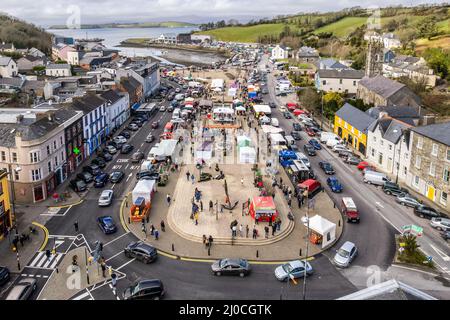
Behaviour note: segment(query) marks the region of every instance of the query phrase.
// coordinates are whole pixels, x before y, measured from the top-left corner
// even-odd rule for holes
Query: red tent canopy
[[[274,222],[278,214],[274,201],[272,197],[254,197],[250,206],[250,213],[252,217],[256,220],[261,221],[269,221],[271,218]]]

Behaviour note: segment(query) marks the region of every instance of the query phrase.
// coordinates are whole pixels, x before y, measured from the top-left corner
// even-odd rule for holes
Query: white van
[[[340,144],[340,140],[336,140],[335,138],[329,138],[326,142],[326,146],[330,148],[333,148],[335,145]]]
[[[288,135],[284,137],[286,141],[288,146],[295,144],[295,140],[292,136]]]
[[[271,125],[275,127],[279,127],[279,120],[276,118],[272,118],[271,121]]]
[[[363,180],[365,183],[383,186],[385,182],[389,182],[390,181],[386,174],[378,172],[371,171],[367,171],[364,173],[364,177]]]
[[[329,132],[321,132],[320,137],[320,142],[325,143],[330,139],[333,138],[337,139],[335,140],[340,140],[340,139],[336,134]]]
[[[172,119],[179,118],[180,118],[180,110],[181,109],[178,108],[174,109],[172,117]]]
[[[309,169],[311,166],[309,158],[304,154],[305,153],[300,152],[296,152],[295,154],[296,154],[298,160],[301,160]]]

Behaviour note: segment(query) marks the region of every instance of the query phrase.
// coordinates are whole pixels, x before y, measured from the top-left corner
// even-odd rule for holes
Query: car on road
[[[112,161],[113,157],[110,153],[106,152],[102,152],[99,156],[99,158],[103,159],[106,162]]]
[[[430,225],[434,228],[440,231],[450,231],[450,219],[446,218],[442,218],[441,217],[437,218],[432,218],[430,222]]]
[[[147,264],[154,261],[157,257],[157,250],[153,247],[145,243],[141,242],[132,242],[124,249],[124,253],[127,258],[134,258]]]
[[[407,193],[403,193],[405,194],[401,194],[397,195],[396,199],[396,203],[397,202],[404,206],[408,206],[413,208],[422,204],[415,198],[409,194]]]
[[[286,111],[284,112],[283,113],[283,117],[286,119],[292,119],[292,115],[288,112]]]
[[[308,136],[313,137],[317,134],[316,133],[314,130],[310,128],[306,128],[305,131],[308,135]]]
[[[343,161],[346,163],[353,165],[357,165],[361,162],[360,158],[359,158],[355,156],[349,156]]]
[[[295,140],[299,140],[303,139],[301,137],[301,135],[299,131],[293,131],[292,130],[291,135],[294,139]]]
[[[126,127],[130,130],[135,131],[139,130],[139,126],[135,123],[131,123]]]
[[[169,112],[173,112],[174,108],[172,105],[170,105],[167,107],[167,111]]]
[[[272,108],[276,108],[276,104],[273,102],[269,102],[269,107]]]
[[[275,277],[280,281],[288,281],[289,278],[301,278],[305,276],[305,268],[307,277],[313,273],[313,269],[310,263],[306,261],[306,266],[304,261],[300,260],[294,260],[277,267],[275,270]]]
[[[249,274],[251,269],[250,265],[247,260],[243,259],[233,259],[225,258],[214,262],[211,266],[212,271],[214,275],[218,276],[225,275],[238,275],[243,277]]]
[[[336,177],[331,177],[327,178],[327,183],[331,190],[335,193],[340,193],[343,191],[343,187],[342,185]]]
[[[344,268],[348,267],[353,260],[354,260],[358,253],[358,252],[357,248],[355,244],[349,241],[346,241],[337,251],[334,257],[333,261],[335,265],[339,267]]]
[[[83,192],[87,190],[87,186],[85,182],[82,180],[78,179],[74,179],[69,182],[70,187],[76,192]]]
[[[103,190],[99,198],[98,203],[99,206],[108,206],[111,204],[113,196],[113,190]]]
[[[176,93],[180,93],[181,92],[181,88],[177,87],[175,90]]]
[[[446,241],[448,241],[450,238],[450,231],[443,231],[445,232],[441,232],[441,237]]]
[[[8,268],[3,266],[0,266],[0,286],[2,286],[8,282],[10,278],[10,272]]]
[[[346,159],[354,154],[349,150],[340,150],[336,152],[338,153],[338,157],[345,159]],[[358,162],[359,163],[361,160],[358,161]]]
[[[118,171],[113,171],[110,175],[110,182],[113,183],[119,183],[124,177],[124,172],[122,171],[116,170]]]
[[[161,112],[165,112],[166,110],[166,106],[162,105],[159,107],[159,111]]]
[[[319,162],[319,166],[326,174],[331,175],[335,174],[335,171],[331,164],[328,162]]]
[[[128,131],[123,131],[119,134],[122,136],[126,138],[127,139],[128,139],[132,136],[131,135]]]
[[[141,161],[145,156],[143,152],[139,151],[138,151],[134,153],[131,158],[131,162],[133,163],[137,163]]]
[[[302,126],[298,123],[294,122],[293,125],[293,129],[296,131],[302,131]]]
[[[85,182],[85,183],[89,183],[93,181],[94,177],[93,175],[86,171],[84,171],[80,173],[75,177],[77,178]]]
[[[163,284],[161,280],[157,279],[153,279],[151,280],[142,280],[131,286],[126,289],[123,294],[123,300],[158,300],[163,297],[165,293]]]
[[[268,94],[269,92],[267,88],[263,88],[261,91],[262,94]]]
[[[101,158],[96,158],[91,161],[91,164],[97,165],[99,168],[103,168],[106,167],[106,161]]]
[[[303,148],[306,153],[310,156],[315,156],[316,154],[316,150],[313,146],[309,144],[305,144]]]
[[[315,150],[321,150],[322,148],[322,147],[318,141],[319,140],[314,139],[310,139],[308,143],[313,146]]]
[[[336,145],[332,147],[332,151],[337,153],[342,151],[349,152],[351,151],[344,146],[339,144],[336,144]]]
[[[364,161],[362,161],[357,165],[357,169],[361,171],[365,169],[366,168],[371,166],[368,162]]]
[[[134,119],[133,119],[132,123],[135,123],[138,127],[142,127],[143,125],[143,120],[136,118]]]
[[[300,152],[296,152],[295,154],[298,160],[302,161],[306,167],[311,168],[311,164],[309,159],[304,153]]]
[[[127,144],[126,144],[122,146],[120,153],[123,154],[129,154],[134,148],[134,146]]]
[[[94,164],[89,164],[91,165],[85,166],[83,167],[83,171],[84,171],[88,172],[94,176],[95,176],[101,172],[100,167],[98,165]]]
[[[414,214],[422,218],[430,219],[435,218],[443,217],[444,215],[433,208],[422,204],[421,205],[414,207]]]
[[[407,194],[408,192],[408,190],[404,188],[402,188],[397,184],[392,182],[386,181],[383,186],[382,189],[384,193],[388,195],[392,195],[396,196],[402,194]]]
[[[146,143],[150,143],[154,141],[155,139],[154,135],[150,133],[150,135],[149,133],[145,140]]]
[[[37,280],[33,278],[24,278],[20,280],[19,279],[18,283],[13,286],[5,300],[28,300],[33,293],[37,288]]]
[[[279,109],[280,112],[284,112],[288,111],[286,107],[284,106],[280,106]]]
[[[151,126],[153,129],[157,129],[159,126],[159,122],[157,121],[153,121],[155,122],[152,122]]]
[[[105,147],[105,149],[108,153],[112,155],[117,153],[117,149],[113,146],[111,145],[109,145]]]
[[[104,234],[111,234],[116,232],[117,231],[117,227],[112,217],[110,216],[102,216],[97,219],[97,224]]]
[[[94,187],[99,188],[101,188],[105,186],[109,179],[109,177],[107,173],[103,173],[103,172],[99,174],[94,178]]]
[[[115,137],[114,136],[113,140],[115,143],[119,143],[119,144],[121,143],[123,143],[121,144],[126,143],[127,139],[123,136],[120,135]]]

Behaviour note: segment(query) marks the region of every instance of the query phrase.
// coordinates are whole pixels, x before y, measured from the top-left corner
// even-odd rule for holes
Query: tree
[[[329,92],[323,95],[323,102],[324,106],[323,108],[324,116],[329,119],[330,119],[334,116],[335,112],[339,110],[343,105],[344,104],[344,100],[341,95],[337,92]]]
[[[424,59],[426,60],[430,68],[432,68],[436,74],[443,78],[447,78],[449,76],[450,64],[450,51],[446,50],[442,48],[427,48],[423,54]]]
[[[433,16],[424,19],[418,24],[418,28],[419,34],[421,37],[428,38],[429,41],[433,36],[434,36],[438,34],[438,29],[436,23],[436,18]]]
[[[321,103],[319,94],[316,90],[315,88],[307,88],[304,90],[299,91],[299,99],[302,106],[307,109],[311,111],[319,111],[320,113],[320,103]]]

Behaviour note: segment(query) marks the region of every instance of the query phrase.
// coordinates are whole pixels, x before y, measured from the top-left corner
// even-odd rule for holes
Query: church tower
[[[365,76],[370,77],[374,77],[382,74],[383,56],[383,42],[377,39],[370,39],[368,43],[366,61],[365,72]]]

